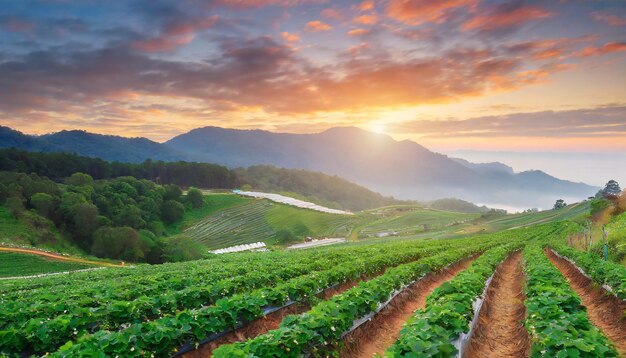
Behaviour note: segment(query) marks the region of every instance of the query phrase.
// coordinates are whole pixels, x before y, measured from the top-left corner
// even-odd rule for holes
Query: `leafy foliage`
[[[558,270],[551,263],[542,251],[542,245],[533,244],[526,247],[524,251],[524,258],[526,262],[525,270],[527,278],[526,298],[527,317],[525,325],[531,337],[531,357],[618,357],[617,353],[607,339],[589,321],[578,296],[573,292],[568,283]]]

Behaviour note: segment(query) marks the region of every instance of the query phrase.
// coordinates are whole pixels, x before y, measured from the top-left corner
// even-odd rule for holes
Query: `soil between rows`
[[[620,355],[626,357],[626,303],[600,286],[593,283],[593,281],[584,275],[569,261],[556,255],[552,250],[546,249],[545,252],[550,260],[564,276],[567,280],[572,288],[580,298],[583,304],[587,309],[587,315],[592,324],[601,329],[605,336],[611,340],[615,345]]]
[[[487,290],[484,301],[479,312],[477,324],[464,354],[466,358],[485,357],[501,358],[506,357],[528,357],[530,348],[530,338],[523,324],[526,312],[524,303],[525,297],[523,289],[525,280],[521,266],[522,256],[520,252],[515,252],[499,265]]]
[[[184,358],[194,358],[211,357],[213,351],[221,345],[243,341],[264,334],[271,330],[278,328],[284,317],[294,314],[300,314],[306,312],[311,308],[309,304],[305,303],[297,303],[290,306],[283,308],[256,320],[217,339],[202,345],[197,349],[181,355]],[[377,274],[364,276],[356,280],[349,281],[325,290],[318,295],[318,298],[326,300],[351,288],[357,285],[362,281],[366,281],[383,273],[383,271]]]
[[[377,352],[381,354],[398,339],[400,330],[416,310],[424,308],[426,304],[426,299],[437,287],[453,278],[460,272],[470,266],[477,256],[473,256],[460,261],[445,269],[436,273],[430,273],[410,286],[398,295],[383,309],[370,320],[359,327],[344,338],[345,344],[340,353],[340,357],[373,357]]]

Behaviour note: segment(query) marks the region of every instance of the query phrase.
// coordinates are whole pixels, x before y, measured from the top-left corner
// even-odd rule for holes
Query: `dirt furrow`
[[[344,338],[345,345],[340,353],[340,357],[371,357],[378,353],[382,353],[398,339],[400,330],[416,310],[424,308],[426,304],[426,298],[439,286],[455,277],[458,273],[467,268],[476,257],[476,256],[463,260],[439,272],[429,274],[416,282],[394,298],[390,303],[370,320],[359,327]]]
[[[198,347],[198,349],[180,355],[185,358],[192,358],[211,357],[213,350],[224,344],[239,342],[266,333],[271,330],[278,328],[284,317],[294,314],[300,314],[307,311],[312,307],[305,303],[298,303],[278,310],[254,321],[219,338]],[[362,281],[370,279],[380,274],[365,276],[359,279],[347,282],[332,288],[326,289],[318,295],[319,298],[326,300],[355,286]]]
[[[566,278],[572,288],[580,298],[587,310],[587,314],[592,324],[601,329],[605,336],[613,342],[621,355],[626,357],[626,303],[600,286],[593,283],[593,281],[584,275],[570,262],[558,256],[550,250],[546,249],[546,254],[550,260]]]
[[[524,279],[521,262],[522,254],[517,252],[507,258],[503,263],[498,266],[490,285],[486,292],[485,299],[478,315],[478,320],[464,355],[465,358],[486,357],[503,358],[501,357],[527,357],[530,349],[530,340],[527,332],[523,324],[526,312],[524,304],[525,296],[523,291]]]

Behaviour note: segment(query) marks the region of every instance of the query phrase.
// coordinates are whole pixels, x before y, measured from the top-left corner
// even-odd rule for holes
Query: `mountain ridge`
[[[355,127],[333,127],[322,132],[301,134],[277,133],[259,129],[243,130],[206,126],[178,135],[161,144],[142,137],[130,138],[90,133],[85,131],[63,131],[40,136],[31,136],[0,126],[0,147],[13,146],[24,149],[50,152],[63,151],[105,159],[138,163],[148,159],[171,161],[181,160],[214,163],[233,168],[260,165],[272,165],[280,168],[301,169],[339,176],[385,195],[410,200],[431,200],[452,197],[488,205],[511,204],[522,207],[547,207],[557,199],[580,200],[592,195],[598,188],[585,184],[558,179],[542,171],[513,172],[512,168],[502,163],[475,163],[434,152],[415,142],[407,140],[397,141],[388,135],[374,133]]]

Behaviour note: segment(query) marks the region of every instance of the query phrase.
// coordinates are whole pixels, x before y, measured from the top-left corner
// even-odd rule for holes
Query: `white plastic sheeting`
[[[257,198],[262,198],[270,200],[274,202],[317,211],[326,213],[344,215],[354,215],[353,213],[346,211],[324,207],[313,203],[285,196],[278,194],[258,192],[235,190],[233,190],[233,193],[244,196],[252,197]]]
[[[238,245],[216,250],[210,252],[214,254],[221,254],[237,252],[241,252],[251,250],[257,250],[262,251],[260,250],[266,249],[266,244],[263,242],[257,242],[255,243]]]

